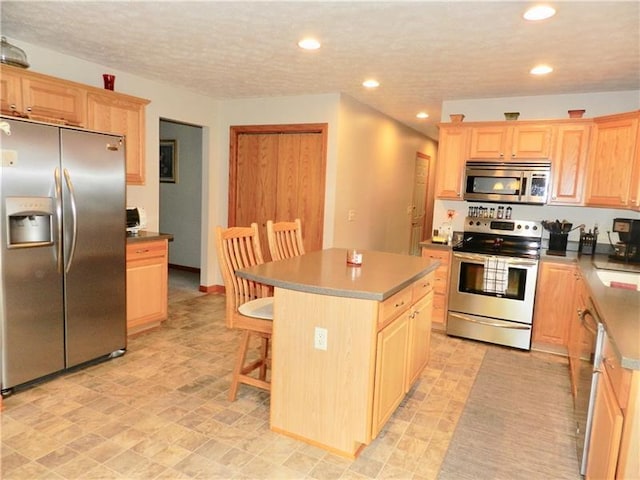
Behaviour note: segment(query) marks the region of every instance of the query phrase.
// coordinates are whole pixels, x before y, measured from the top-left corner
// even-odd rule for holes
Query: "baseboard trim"
[[[173,269],[191,272],[196,273],[200,273],[201,269],[199,268],[180,265],[173,264],[169,263],[167,268]]]

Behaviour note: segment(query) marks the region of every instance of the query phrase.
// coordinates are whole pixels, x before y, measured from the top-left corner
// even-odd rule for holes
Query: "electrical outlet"
[[[327,351],[327,338],[328,334],[327,329],[319,327],[315,327],[314,338],[314,348],[320,350]]]

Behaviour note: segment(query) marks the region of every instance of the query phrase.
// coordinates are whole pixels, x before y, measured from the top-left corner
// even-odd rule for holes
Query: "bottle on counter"
[[[499,206],[497,210],[497,218],[499,219],[503,219],[504,217],[504,208],[503,206]]]
[[[507,219],[511,219],[512,217],[512,207],[509,206],[508,208],[507,206],[505,218]]]

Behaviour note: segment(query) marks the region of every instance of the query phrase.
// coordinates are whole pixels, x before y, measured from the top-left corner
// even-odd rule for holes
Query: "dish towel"
[[[504,295],[507,289],[508,281],[508,265],[505,259],[496,256],[486,257],[484,264],[483,285],[483,292],[500,294]]]

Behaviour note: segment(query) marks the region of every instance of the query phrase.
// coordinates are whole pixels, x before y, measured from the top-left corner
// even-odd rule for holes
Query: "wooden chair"
[[[305,253],[302,236],[302,229],[300,219],[296,219],[292,222],[275,222],[268,220],[266,225],[268,244],[271,256],[274,261],[301,255]]]
[[[271,290],[268,286],[239,277],[234,273],[239,269],[264,263],[260,246],[257,223],[252,223],[250,227],[232,227],[225,229],[216,226],[216,248],[226,292],[226,327],[243,330],[240,346],[238,352],[229,393],[229,401],[235,401],[239,384],[242,383],[270,391],[270,383],[267,379],[267,370],[269,366],[269,344],[272,332],[273,308],[273,296],[269,295]],[[252,336],[258,336],[261,340],[260,357],[246,364],[249,344]],[[258,369],[258,377],[249,375]]]

